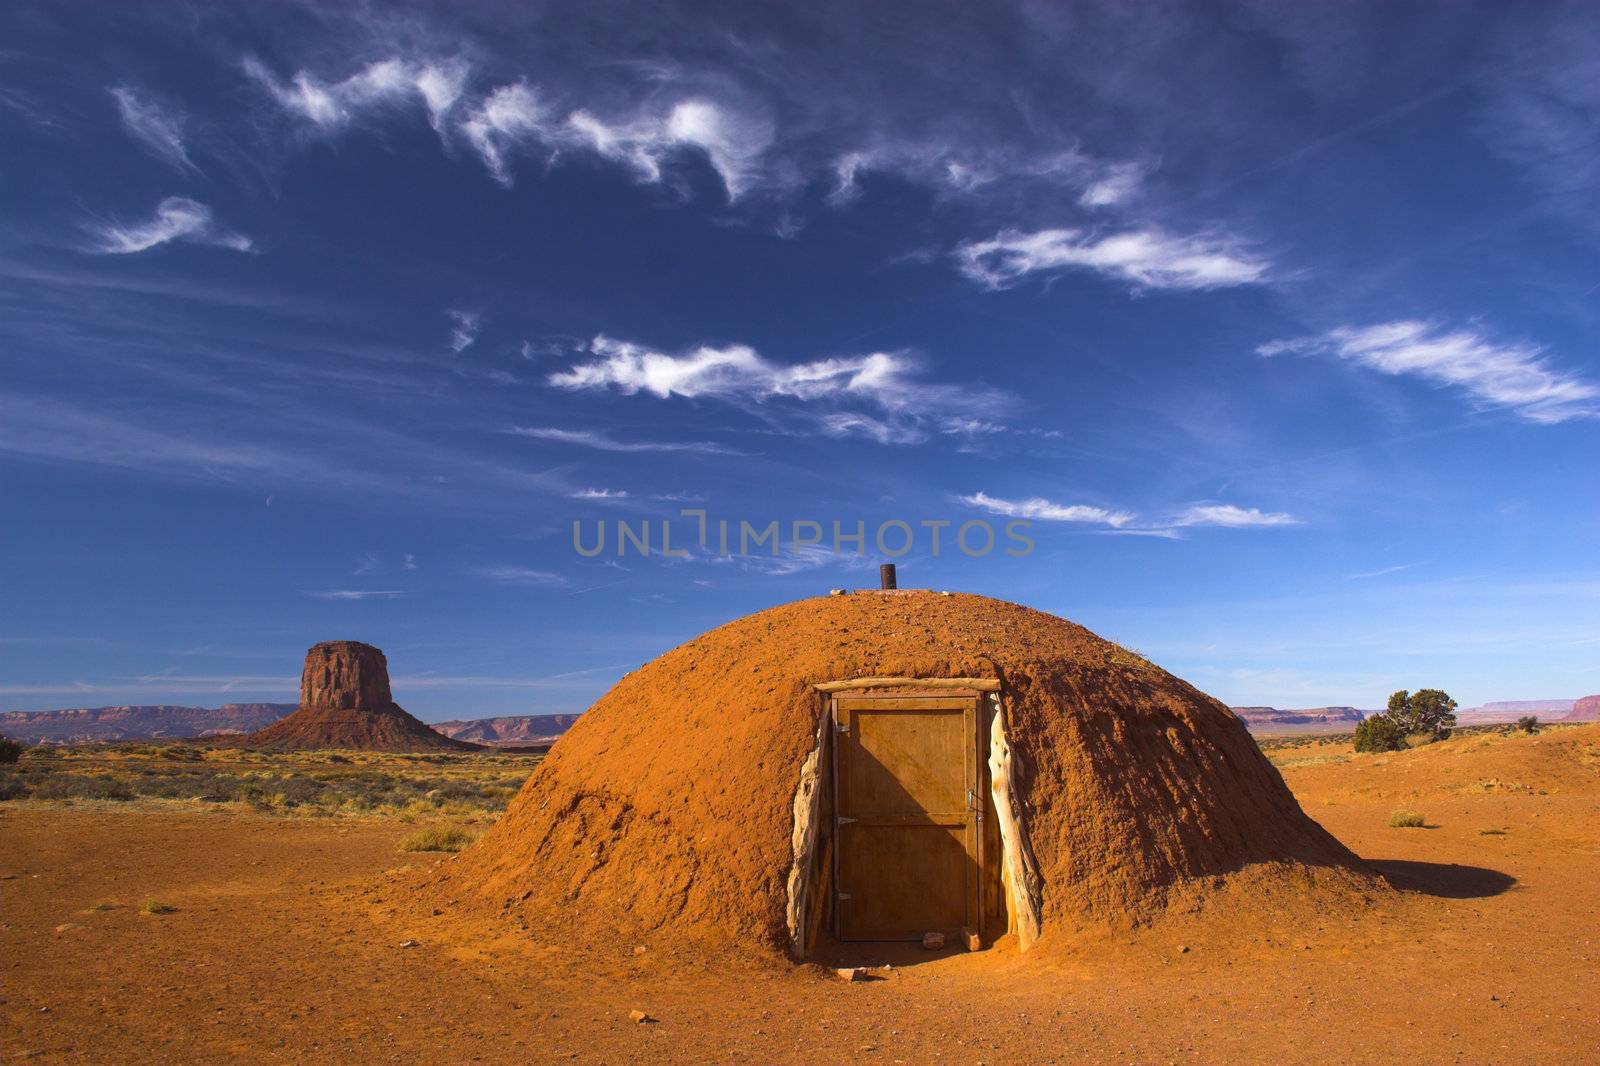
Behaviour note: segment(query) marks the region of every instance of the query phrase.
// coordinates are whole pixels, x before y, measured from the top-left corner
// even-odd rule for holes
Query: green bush
[[[14,764],[20,759],[23,748],[21,742],[0,736],[0,764]]]
[[[1394,718],[1387,714],[1377,714],[1369,717],[1360,722],[1355,730],[1354,747],[1356,752],[1382,752],[1402,750],[1406,747],[1406,731]]]
[[[1459,704],[1446,693],[1437,689],[1421,689],[1414,693],[1403,690],[1393,693],[1388,701],[1387,714],[1398,724],[1405,735],[1423,734],[1437,741],[1449,737],[1456,723],[1454,712]]]
[[[1539,732],[1539,719],[1535,716],[1523,716],[1518,719],[1516,723],[1516,727],[1526,734],[1535,734]]]

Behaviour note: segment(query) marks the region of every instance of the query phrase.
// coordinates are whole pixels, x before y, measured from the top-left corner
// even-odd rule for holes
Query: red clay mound
[[[1574,707],[1561,721],[1566,722],[1591,722],[1600,721],[1600,695],[1594,695],[1581,698],[1575,702]]]
[[[378,648],[357,641],[333,641],[316,644],[308,651],[303,669],[299,709],[268,727],[228,743],[240,746],[278,750],[347,749],[393,752],[475,751],[482,747],[445,737],[400,708],[392,699],[385,656]]]
[[[709,946],[789,947],[787,880],[793,860],[797,782],[819,734],[818,682],[879,676],[998,678],[1013,765],[1011,789],[1037,863],[1041,945],[1088,928],[1142,922],[1233,883],[1255,898],[1329,903],[1387,889],[1347,849],[1303,813],[1281,778],[1227,707],[1141,658],[1062,618],[975,595],[870,592],[795,602],[731,622],[669,652],[621,681],[575,723],[485,838],[449,865],[439,889],[453,897],[476,897],[538,929],[612,942],[657,931]]]

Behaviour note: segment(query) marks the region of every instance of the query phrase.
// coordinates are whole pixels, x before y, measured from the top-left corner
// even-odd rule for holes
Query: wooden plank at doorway
[[[963,689],[984,692],[996,692],[1001,690],[1001,681],[991,678],[922,678],[887,676],[883,677],[868,677],[819,683],[814,686],[816,690],[826,693],[834,693],[856,689],[868,689],[894,687],[942,689],[946,688]]]
[[[833,698],[834,740],[836,933],[841,940],[920,940],[926,932],[942,932],[958,943],[961,931],[981,924],[979,892],[982,844],[978,833],[982,774],[978,748],[980,705],[977,696],[928,698],[866,697],[853,694]]]

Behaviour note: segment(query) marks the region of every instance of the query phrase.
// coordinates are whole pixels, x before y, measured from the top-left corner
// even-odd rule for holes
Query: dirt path
[[[1289,761],[1284,774],[1311,816],[1414,892],[1371,915],[1290,927],[1156,929],[1129,943],[1102,942],[1048,963],[1002,951],[929,960],[908,955],[882,979],[847,985],[808,969],[674,958],[670,944],[621,945],[588,956],[544,948],[405,899],[383,872],[417,860],[395,850],[408,827],[397,823],[103,810],[0,810],[0,994],[6,1053],[48,1061],[787,1062],[791,1061],[976,1062],[1592,1062],[1600,1040],[1600,903],[1600,773],[1578,748],[1562,754],[1511,742],[1374,759]],[[1386,816],[1397,806],[1416,806],[1436,829],[1388,829]],[[164,915],[140,913],[145,898],[178,908]],[[636,1008],[659,1020],[641,1025],[627,1019]]]

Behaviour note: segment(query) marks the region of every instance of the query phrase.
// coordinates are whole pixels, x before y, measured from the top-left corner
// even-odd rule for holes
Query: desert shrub
[[[161,915],[173,913],[177,911],[176,907],[154,899],[145,899],[140,906],[141,913],[153,915]]]
[[[26,797],[29,793],[28,786],[22,777],[14,773],[6,772],[0,774],[0,802]]]
[[[1535,734],[1539,732],[1539,719],[1535,716],[1522,716],[1516,722],[1516,727],[1526,734]]]
[[[414,852],[433,851],[458,852],[470,844],[476,839],[475,835],[455,826],[433,826],[414,833],[404,839],[401,843],[401,850]]]
[[[0,764],[15,764],[20,759],[23,748],[21,743],[10,738],[0,737]]]
[[[32,790],[33,799],[70,800],[75,799],[128,801],[134,799],[134,793],[127,783],[103,776],[92,776],[69,773],[56,773],[44,778]]]
[[[1425,818],[1420,812],[1407,810],[1397,810],[1390,815],[1388,825],[1393,828],[1421,828],[1425,826]]]
[[[1364,719],[1356,728],[1354,738],[1354,747],[1356,752],[1382,752],[1402,750],[1406,747],[1406,731],[1394,718],[1387,714],[1377,714]]]

